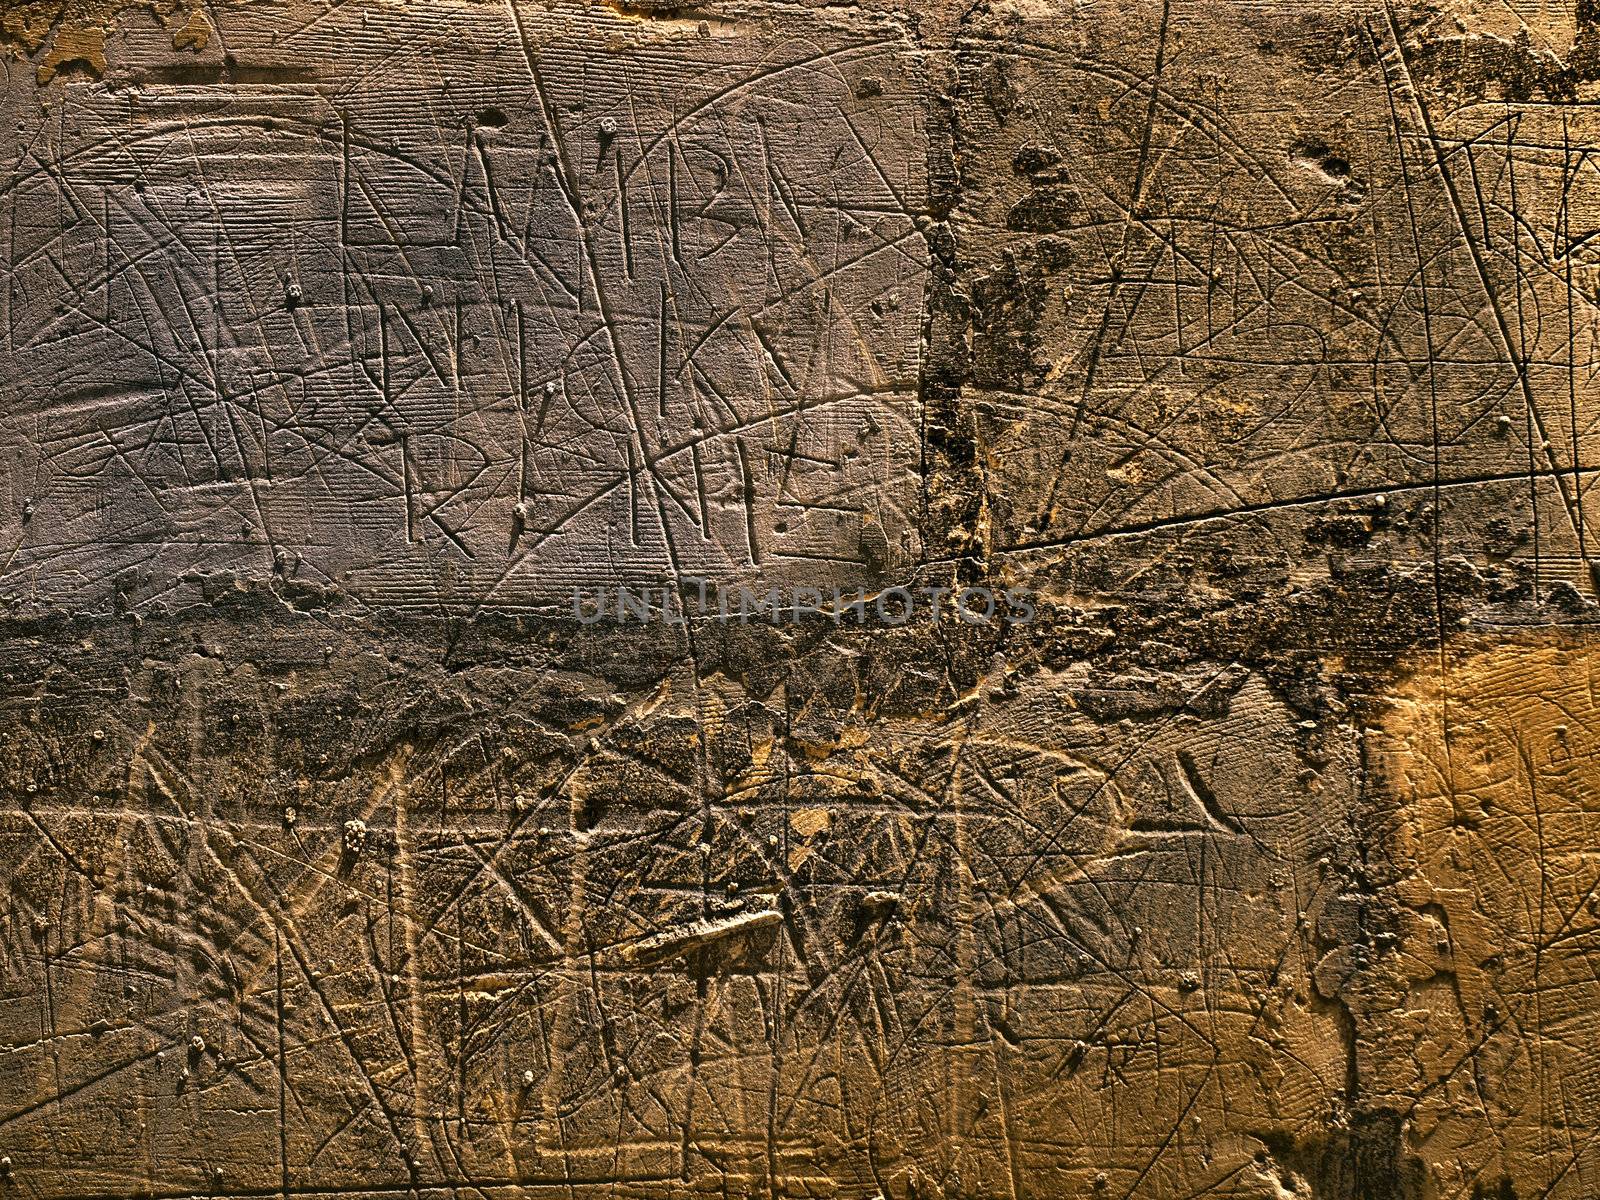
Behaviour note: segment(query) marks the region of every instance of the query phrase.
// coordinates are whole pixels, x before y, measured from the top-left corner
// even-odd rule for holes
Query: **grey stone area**
[[[913,220],[926,209],[925,103],[911,45],[897,28],[806,18],[765,30],[718,20],[641,24],[610,11],[464,5],[343,6],[309,17],[270,3],[227,12],[202,55],[170,48],[171,35],[132,19],[134,48],[102,87],[69,82],[42,104],[27,70],[9,71],[0,157],[15,165],[0,197],[0,595],[92,607],[122,595],[183,603],[203,576],[330,586],[373,605],[461,612],[568,604],[573,587],[704,578],[728,585],[875,583],[916,554],[917,354],[928,248]]]

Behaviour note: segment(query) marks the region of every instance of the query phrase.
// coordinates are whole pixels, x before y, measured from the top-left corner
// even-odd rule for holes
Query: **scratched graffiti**
[[[1596,1040],[1597,579],[1592,490],[1600,343],[1600,12],[1586,0],[1537,5],[889,0],[869,7],[343,0],[34,0],[0,10],[0,266],[0,1200],[251,1197],[867,1200],[1582,1200],[1600,1193]],[[844,621],[795,603],[781,621],[729,617],[718,598],[828,596],[860,597]],[[670,600],[674,619],[570,608],[571,594]],[[969,594],[1026,598],[1027,620],[963,621]]]
[[[985,440],[996,446],[990,484],[996,544],[1024,553],[1095,543],[1231,537],[1239,521],[1303,554],[1305,519],[1322,521],[1311,540],[1330,553],[1358,553],[1382,539],[1382,561],[1423,561],[1432,551],[1390,533],[1442,521],[1445,552],[1497,542],[1502,557],[1528,557],[1539,587],[1561,583],[1590,592],[1595,533],[1583,510],[1595,477],[1582,456],[1598,418],[1593,380],[1600,365],[1600,262],[1592,235],[1600,225],[1600,179],[1586,110],[1441,95],[1419,77],[1436,58],[1396,51],[1400,28],[1380,9],[1339,28],[1334,61],[1320,71],[1280,73],[1261,64],[1277,25],[1218,17],[1238,38],[1202,69],[1176,46],[1185,85],[1159,85],[1115,57],[1040,34],[1004,54],[972,54],[965,64],[974,90],[1000,90],[1007,117],[977,109],[976,151],[1005,185],[978,195],[968,215],[971,241],[1005,252],[975,282],[992,335],[974,373]],[[1340,111],[1327,111],[1318,91],[1339,79]],[[1300,117],[1280,124],[1263,116],[1287,100]],[[1496,501],[1455,506],[1444,497],[1469,491]]]
[[[618,19],[445,9],[433,14],[343,11],[296,33],[261,26],[231,37],[223,91],[189,61],[151,66],[133,90],[72,89],[48,112],[14,76],[5,229],[4,567],[0,582],[9,596],[51,600],[170,593],[198,575],[296,579],[390,606],[521,609],[551,604],[580,584],[679,580],[872,582],[912,557],[915,370],[926,248],[913,223],[924,210],[925,156],[916,145],[921,102],[901,38],[812,29],[761,39],[700,32],[592,51],[624,33]],[[338,48],[363,39],[401,52],[345,56]]]

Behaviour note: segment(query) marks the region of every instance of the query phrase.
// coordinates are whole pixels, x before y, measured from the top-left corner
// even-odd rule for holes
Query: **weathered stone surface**
[[[1527,10],[1298,3],[730,5],[703,9],[527,3],[71,3],[4,9],[0,431],[0,1193],[35,1196],[1098,1197],[1589,1197],[1597,1186],[1594,991],[1593,433],[1600,292],[1595,124],[1600,18],[1584,0]],[[869,590],[861,611],[722,617],[573,613],[573,588],[697,589]],[[1013,591],[1007,618],[963,620],[961,588]],[[910,621],[877,603],[900,587],[922,598]]]
[[[925,103],[912,44],[898,27],[797,17],[785,23],[675,22],[646,27],[610,12],[449,6],[339,8],[300,28],[294,10],[255,7],[222,17],[224,33],[197,53],[143,44],[99,87],[74,87],[50,110],[20,73],[7,91],[17,166],[6,195],[11,269],[7,293],[11,523],[30,510],[2,579],[10,591],[77,605],[105,601],[126,576],[136,594],[168,593],[196,571],[329,582],[377,605],[465,610],[546,606],[593,582],[652,583],[684,575],[777,582],[870,582],[911,561],[916,493],[915,364],[927,248],[912,220],[926,205]]]

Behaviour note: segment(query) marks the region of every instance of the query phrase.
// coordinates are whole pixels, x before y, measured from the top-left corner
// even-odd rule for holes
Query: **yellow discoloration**
[[[184,21],[173,39],[174,49],[202,49],[209,39],[210,27],[199,8],[181,0],[32,0],[28,3],[6,6],[0,21],[0,44],[29,57],[42,53],[35,70],[38,85],[48,84],[69,68],[82,70],[98,78],[106,71],[106,39],[123,13],[131,9],[144,10],[168,25]]]
[[[1600,933],[1600,648],[1594,636],[1546,632],[1537,636],[1464,640],[1444,654],[1426,657],[1398,692],[1374,744],[1374,761],[1396,807],[1392,856],[1401,873],[1393,891],[1402,906],[1397,951],[1379,961],[1376,974],[1397,999],[1371,1040],[1368,1076],[1397,1094],[1417,1096],[1408,1129],[1409,1148],[1422,1157],[1443,1194],[1465,1193],[1478,1178],[1508,1177],[1518,1195],[1564,1194],[1559,1183],[1573,1152],[1568,1130],[1600,1128],[1600,1100],[1591,1089],[1565,1085],[1588,1071],[1600,1053],[1600,1033],[1592,1019],[1600,998],[1591,958]]]
[[[791,845],[788,855],[788,869],[792,873],[798,870],[813,854],[815,847],[812,840],[820,833],[831,828],[833,821],[833,813],[827,808],[804,808],[792,812],[789,817],[790,832],[802,840],[799,844]]]
[[[190,50],[199,52],[207,46],[212,32],[210,24],[202,11],[197,8],[191,12],[187,23],[173,35],[173,49],[178,50]]]
[[[97,77],[103,74],[106,66],[105,53],[105,35],[103,30],[91,27],[63,29],[59,31],[48,53],[37,69],[37,82],[42,85],[49,83],[61,71],[70,66],[81,66]]]
[[[832,815],[829,810],[820,808],[806,808],[790,813],[790,829],[799,836],[805,838],[813,837],[819,832],[830,827],[832,823]]]

